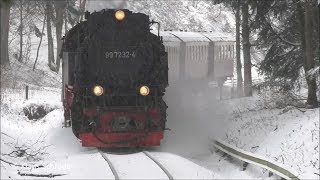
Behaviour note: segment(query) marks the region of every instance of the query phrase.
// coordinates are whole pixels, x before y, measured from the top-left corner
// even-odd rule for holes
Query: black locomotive
[[[161,37],[150,32],[150,25],[158,24],[158,33],[160,28],[159,23],[149,20],[149,16],[141,13],[134,13],[128,10],[108,9],[92,13],[87,12],[85,16],[86,21],[81,22],[74,27],[65,35],[62,49],[63,69],[63,98],[65,121],[66,126],[71,126],[74,134],[81,139],[83,146],[106,147],[122,147],[155,146],[160,144],[165,127],[167,107],[163,99],[165,89],[168,85],[168,57]]]

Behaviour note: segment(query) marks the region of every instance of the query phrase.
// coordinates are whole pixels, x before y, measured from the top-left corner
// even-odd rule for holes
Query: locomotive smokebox
[[[166,105],[163,99],[164,93],[168,83],[168,57],[160,37],[150,32],[150,23],[148,15],[140,13],[134,13],[125,9],[106,9],[98,12],[86,13],[87,20],[78,24],[68,32],[63,44],[63,84],[64,92],[63,96],[64,100],[65,120],[71,120],[72,129],[75,135],[80,138],[83,146],[104,147],[122,147],[155,146],[159,145],[162,138],[166,120]]]

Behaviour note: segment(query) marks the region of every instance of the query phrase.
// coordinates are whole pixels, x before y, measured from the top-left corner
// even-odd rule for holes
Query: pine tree
[[[52,2],[49,0],[47,0],[46,3],[45,15],[47,16],[47,29],[48,47],[48,64],[49,68],[53,71],[55,71],[54,62],[54,49],[52,33],[51,22],[53,17],[53,13]]]
[[[271,82],[286,91],[292,89],[296,84],[297,80],[300,76],[300,69],[304,69],[306,74],[306,78],[308,86],[308,93],[307,104],[311,107],[317,107],[318,103],[316,95],[316,83],[314,77],[310,79],[307,75],[308,71],[314,67],[316,62],[316,56],[313,55],[319,53],[319,31],[315,28],[319,26],[318,21],[312,19],[317,17],[310,14],[319,14],[315,1],[309,0],[305,2],[301,0],[293,0],[283,1],[271,0],[266,3],[256,2],[258,15],[257,13],[255,22],[259,22],[259,24],[255,24],[255,28],[259,29],[258,42],[260,48],[267,49],[267,53],[265,58],[260,65],[260,72]]]
[[[241,21],[240,12],[241,4],[240,0],[237,0],[237,3],[235,8],[236,12],[235,16],[236,18],[236,60],[237,78],[237,92],[239,97],[241,97],[243,94],[243,86],[242,71],[241,56],[240,58],[241,52],[240,33],[240,25]]]
[[[67,2],[65,1],[55,0],[54,3],[55,13],[55,17],[54,21],[56,29],[56,37],[57,45],[56,62],[56,72],[59,72],[60,66],[60,53],[62,45],[62,30],[64,18],[63,17],[67,4]]]
[[[251,50],[250,37],[249,15],[249,3],[247,0],[245,1],[244,1],[241,7],[242,13],[242,39],[243,49],[244,69],[244,92],[245,96],[252,96],[252,82],[251,67],[252,69],[251,59],[250,48]]]
[[[308,90],[307,105],[309,108],[318,107],[318,104],[316,92],[317,88],[316,80],[313,76],[308,76],[308,72],[315,67],[313,43],[314,32],[313,28],[313,23],[314,23],[312,18],[313,16],[312,4],[311,0],[306,0],[304,4],[305,8],[305,13],[304,17],[305,17],[304,27],[305,33],[304,31],[305,41],[305,51],[306,55],[305,58],[304,67],[306,74],[306,79],[308,87]]]

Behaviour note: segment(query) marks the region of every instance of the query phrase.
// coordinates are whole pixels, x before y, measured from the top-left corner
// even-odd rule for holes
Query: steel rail
[[[166,174],[169,179],[170,180],[174,180],[173,176],[172,176],[166,168],[158,161],[152,156],[147,152],[145,151],[143,151],[144,154],[154,162],[159,166],[157,167],[160,167],[165,174]]]
[[[108,157],[102,152],[99,150],[99,152],[101,155],[105,160],[108,164],[110,169],[111,169],[112,172],[114,176],[115,180],[119,180],[119,176],[114,167],[112,163]]]

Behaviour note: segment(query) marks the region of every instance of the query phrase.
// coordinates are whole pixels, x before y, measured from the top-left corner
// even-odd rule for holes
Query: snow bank
[[[240,112],[236,112],[228,127],[228,131],[223,140],[240,148],[263,156],[277,162],[287,169],[298,175],[299,178],[304,179],[319,179],[319,108],[311,110],[301,109],[291,106],[289,106],[283,109],[258,109],[254,110],[249,106],[256,105],[260,99],[247,98],[237,101],[238,100],[231,102],[235,105],[241,103],[244,110],[246,106],[248,111]]]

